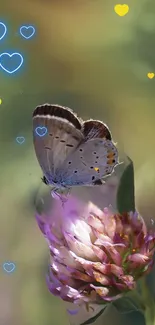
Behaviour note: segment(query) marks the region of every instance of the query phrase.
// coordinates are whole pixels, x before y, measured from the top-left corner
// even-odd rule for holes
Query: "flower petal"
[[[131,290],[135,289],[136,284],[134,280],[133,276],[129,275],[125,275],[121,277],[121,281],[127,286],[125,287]]]
[[[92,261],[94,261],[98,260],[97,256],[94,253],[93,248],[92,250],[91,246],[86,245],[79,241],[70,234],[71,233],[64,232],[64,235],[67,243],[70,249],[71,250],[77,255],[84,258],[89,259]]]
[[[81,272],[75,269],[68,267],[67,266],[67,270],[69,271],[71,278],[72,276],[75,280],[76,279],[86,282],[90,282],[94,281],[94,278],[91,276],[83,272]]]
[[[120,266],[122,261],[122,257],[121,256],[117,250],[117,245],[119,246],[119,244],[115,244],[111,244],[107,242],[102,242],[102,246],[105,252],[113,261],[113,262],[117,263],[115,264]]]
[[[105,226],[105,235],[106,233],[108,237],[112,239],[114,237],[116,230],[116,222],[114,218],[112,212],[110,215],[110,211],[106,208],[104,210],[104,217],[103,221]]]
[[[144,264],[148,262],[149,261],[149,257],[148,256],[137,253],[134,254],[130,255],[127,257],[128,262],[129,261],[135,262],[139,264]]]
[[[112,281],[109,276],[108,278],[107,276],[102,274],[102,273],[95,271],[93,271],[93,273],[95,280],[104,286],[108,286],[112,284]]]
[[[99,296],[103,299],[109,294],[109,289],[105,287],[99,287],[92,284],[89,286],[94,289]]]
[[[104,226],[98,217],[91,215],[90,215],[87,220],[89,225],[99,232],[101,233],[104,232],[105,227]]]
[[[109,259],[106,253],[100,248],[94,245],[92,245],[92,248],[95,254],[98,258],[101,262],[102,260],[102,263],[110,261],[109,260]]]
[[[83,269],[80,263],[76,260],[74,258],[71,252],[66,247],[62,246],[55,248],[54,246],[50,245],[50,251],[53,256],[55,256],[55,260],[66,265],[67,266],[73,267],[79,270],[83,270]]]

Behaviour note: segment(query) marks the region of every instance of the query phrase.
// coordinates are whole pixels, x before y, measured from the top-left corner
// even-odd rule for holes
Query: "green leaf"
[[[124,297],[120,299],[119,299],[112,303],[112,305],[116,308],[119,313],[123,314],[130,313],[134,311],[141,311],[142,313],[142,309],[139,303],[134,299],[129,298],[131,297]]]
[[[135,211],[135,199],[134,180],[134,169],[132,160],[128,157],[129,161],[129,164],[124,171],[120,180],[117,193],[117,206],[118,212],[122,214],[124,212]]]
[[[85,325],[94,323],[98,318],[99,317],[102,315],[105,310],[107,306],[106,306],[98,313],[96,313],[98,314],[88,320],[81,324],[79,325]]]

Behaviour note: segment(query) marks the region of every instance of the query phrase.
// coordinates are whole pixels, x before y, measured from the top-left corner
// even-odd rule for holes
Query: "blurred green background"
[[[25,60],[24,68],[20,74],[8,75],[0,70],[0,97],[2,101],[0,108],[0,204],[1,209],[0,224],[0,265],[9,260],[14,261],[17,266],[16,271],[10,275],[6,274],[0,267],[0,325],[68,325],[68,320],[63,305],[59,300],[51,295],[46,288],[45,277],[48,261],[48,250],[45,240],[39,230],[34,217],[35,212],[34,199],[40,184],[41,171],[35,158],[32,140],[32,112],[36,105],[48,102],[69,106],[85,119],[90,117],[100,119],[107,123],[112,131],[113,137],[134,162],[135,170],[136,199],[139,210],[146,219],[155,218],[155,100],[155,78],[150,81],[147,77],[147,72],[155,72],[155,45],[154,41],[155,25],[155,0],[128,0],[129,12],[125,17],[119,17],[113,10],[116,0],[2,0],[0,6],[0,21],[5,22],[8,28],[8,33],[4,40],[0,42],[0,53],[11,49],[23,53]],[[105,325],[110,323],[140,325],[144,324],[143,319],[137,312],[124,317],[116,313],[108,316],[104,321]],[[29,40],[23,39],[19,34],[19,27],[24,24],[30,24],[36,26],[36,36]],[[17,136],[23,136],[27,139],[24,144],[18,145],[15,140]]]

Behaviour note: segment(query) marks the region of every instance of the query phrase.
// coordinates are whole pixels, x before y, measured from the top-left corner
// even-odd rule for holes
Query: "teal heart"
[[[16,137],[16,142],[19,144],[23,144],[25,141],[25,137],[21,136],[20,137]]]
[[[3,265],[3,270],[8,273],[11,273],[15,270],[16,266],[13,262],[5,262]]]

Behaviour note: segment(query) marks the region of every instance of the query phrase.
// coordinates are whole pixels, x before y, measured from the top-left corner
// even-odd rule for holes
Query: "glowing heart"
[[[16,142],[19,144],[23,144],[25,141],[25,137],[21,136],[20,137],[16,137]]]
[[[7,28],[5,24],[1,22],[0,23],[0,40],[1,40],[5,37],[7,30]]]
[[[147,76],[149,79],[153,79],[155,75],[152,71],[152,74],[150,71],[147,75]]]
[[[24,25],[20,27],[20,32],[21,36],[25,38],[26,39],[30,39],[35,33],[35,28],[34,27],[29,25],[30,26],[26,26]]]
[[[42,137],[46,135],[47,133],[47,128],[43,126],[44,127],[38,126],[40,127],[36,127],[35,132],[38,136]]]
[[[5,262],[3,265],[3,270],[8,273],[11,273],[15,270],[16,266],[13,262]]]
[[[24,60],[23,57],[20,53],[16,52],[15,52],[11,54],[6,52],[7,53],[4,53],[0,54],[0,67],[6,72],[10,74],[12,74],[20,69],[22,65]]]
[[[129,6],[126,4],[124,4],[120,5],[122,4],[117,4],[116,6],[115,4],[114,10],[116,13],[117,14],[120,16],[124,16],[128,13],[129,9]]]

